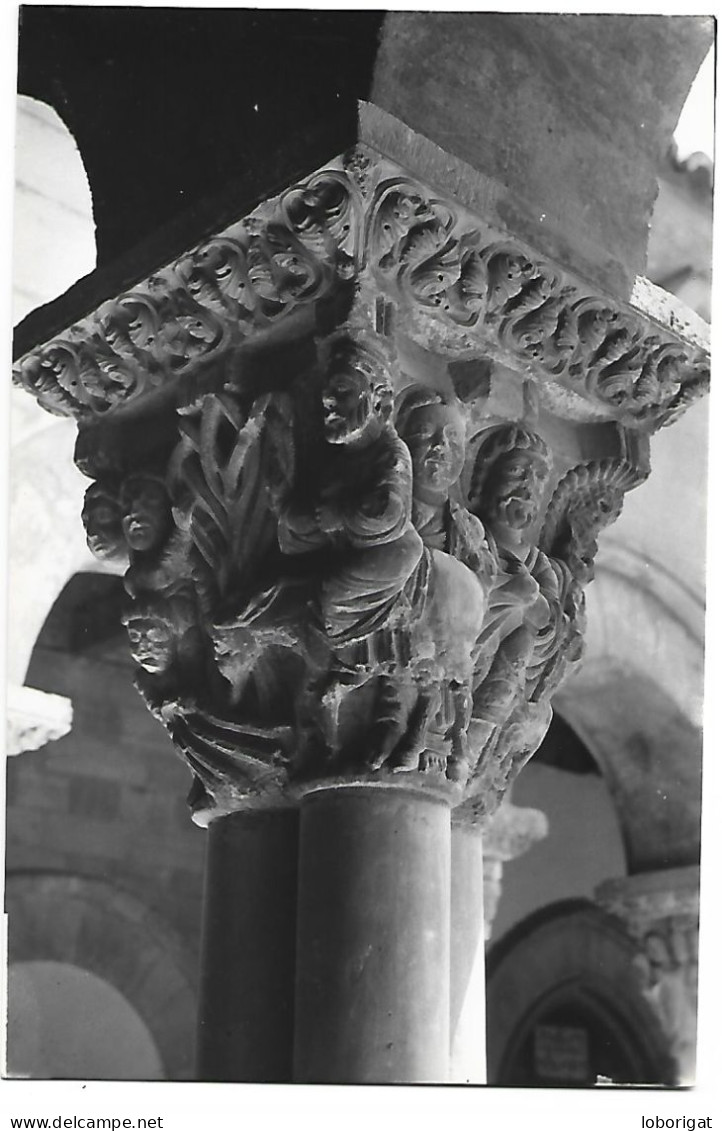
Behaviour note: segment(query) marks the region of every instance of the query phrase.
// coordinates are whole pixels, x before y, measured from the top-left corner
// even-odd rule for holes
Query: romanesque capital
[[[598,535],[619,515],[624,495],[648,474],[647,434],[678,416],[708,386],[709,364],[702,332],[681,334],[672,317],[617,302],[419,180],[365,144],[359,146],[92,312],[18,360],[14,379],[50,411],[78,419],[77,465],[91,479],[82,515],[93,554],[125,564],[126,625],[141,692],[194,774],[190,803],[200,823],[247,805],[286,805],[320,784],[401,784],[440,795],[482,820],[491,813],[550,725],[550,697],[582,654],[585,585],[591,580]]]
[[[522,856],[548,835],[548,821],[544,812],[532,808],[515,806],[508,795],[484,827],[483,834],[484,902],[484,922],[486,939],[490,938],[503,887],[503,872],[505,864]]]
[[[49,743],[56,741],[69,733],[72,723],[72,707],[68,698],[24,685],[9,683],[7,694],[6,753],[10,756],[40,749]]]
[[[678,1067],[680,1084],[694,1082],[697,1010],[699,911],[699,866],[636,875],[606,882],[597,889],[596,898],[601,905],[621,919],[640,948],[637,965],[644,995],[654,1010],[667,1037]]]

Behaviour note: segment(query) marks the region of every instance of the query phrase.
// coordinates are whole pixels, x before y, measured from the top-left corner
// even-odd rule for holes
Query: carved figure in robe
[[[459,481],[465,458],[466,422],[460,405],[428,387],[415,385],[403,392],[397,409],[397,429],[409,448],[414,472],[412,518],[423,541],[430,575],[428,591],[423,608],[418,610],[410,628],[410,672],[417,686],[417,700],[401,737],[387,704],[383,702],[379,729],[381,737],[374,764],[383,764],[387,759],[398,769],[443,769],[453,775],[453,765],[467,761],[465,751],[477,637],[481,630],[495,566],[481,523],[450,495]]]
[[[547,628],[539,634],[528,674],[529,698],[535,701],[551,694],[560,683],[569,664],[578,661],[582,655],[585,620],[584,587],[593,579],[598,537],[603,529],[616,520],[622,509],[625,492],[643,481],[647,473],[644,467],[636,467],[626,460],[609,457],[572,467],[558,484],[548,507],[539,539],[539,556],[547,562],[557,579],[557,597],[550,603],[553,615]]]
[[[482,441],[477,453],[470,489],[470,506],[483,522],[496,553],[499,569],[482,642],[481,660],[476,673],[473,713],[476,739],[475,758],[481,760],[492,736],[503,728],[526,689],[529,669],[539,648],[549,649],[549,640],[545,630],[552,624],[551,634],[555,639],[560,603],[560,575],[548,558],[533,545],[533,532],[540,515],[541,503],[551,471],[551,460],[545,443],[538,435],[521,426],[512,424],[493,429]]]
[[[403,631],[414,602],[423,545],[411,521],[412,473],[410,454],[390,421],[393,404],[390,371],[392,361],[387,347],[379,337],[347,325],[320,345],[323,374],[320,396],[322,442],[285,491],[275,491],[279,546],[286,559],[307,557],[308,575],[314,577],[319,624],[330,653],[326,668],[309,689],[308,702],[321,702],[320,723],[325,745],[337,752],[337,729],[341,705],[350,691],[395,665],[393,634]]]
[[[495,572],[496,565],[482,523],[454,498],[452,493],[459,480],[466,458],[466,423],[461,405],[424,386],[412,386],[401,395],[396,418],[397,430],[409,449],[413,470],[413,497],[412,516],[414,524],[427,549],[439,550],[454,556],[482,579]]]
[[[390,421],[393,400],[387,361],[378,342],[360,331],[346,329],[334,334],[324,350],[326,367],[321,397],[323,440],[316,467],[311,469],[310,489],[292,491],[279,505],[278,540],[285,555],[316,554],[322,569],[319,598],[322,625],[332,650],[342,656],[344,646],[363,641],[387,624],[420,560],[423,545],[411,522],[412,474],[410,455]]]
[[[537,526],[541,498],[549,474],[548,461],[537,460],[537,473],[533,474],[534,450],[543,455],[542,442],[529,433],[520,452],[500,473],[489,474],[483,465],[472,481],[472,495],[503,553],[520,555],[520,549],[527,544],[523,563],[536,583],[548,613],[544,621],[528,616],[517,629],[503,635],[488,671],[476,687],[474,698],[475,740],[478,759],[474,774],[476,787],[482,788],[489,771],[484,762],[502,759],[508,776],[517,772],[532,753],[541,740],[550,699],[571,664],[581,659],[585,618],[583,587],[592,579],[599,532],[620,514],[625,491],[643,481],[645,472],[624,460],[609,458],[572,467],[556,487],[535,546],[521,533]],[[512,435],[501,430],[496,438],[492,435],[487,442],[502,453],[505,445],[513,452]],[[516,748],[518,732],[526,735],[523,751]],[[490,454],[494,448],[484,449],[488,467]]]

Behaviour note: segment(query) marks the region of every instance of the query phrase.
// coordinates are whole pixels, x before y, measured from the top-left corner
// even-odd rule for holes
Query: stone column
[[[292,1081],[297,867],[298,863],[298,812],[290,808],[232,813],[213,822],[208,829],[204,899],[198,1037],[198,1077],[203,1080],[247,1082],[286,1083]]]
[[[275,811],[301,806],[293,1077],[304,1080],[414,1082],[449,1078],[449,1024],[459,1033],[466,1009],[477,1032],[483,1027],[482,864],[478,833],[456,833],[451,872],[450,810],[487,822],[550,725],[550,698],[582,653],[585,587],[592,577],[598,537],[648,471],[648,433],[674,420],[708,386],[709,362],[705,335],[641,285],[629,302],[536,249],[484,208],[495,196],[463,161],[365,107],[359,144],[115,296],[57,331],[57,326],[18,358],[14,379],[51,411],[78,419],[76,461],[91,481],[82,511],[91,550],[105,561],[126,563],[126,624],[140,692],[195,777],[191,808],[210,836],[201,1044],[203,1073],[226,1079],[288,1078],[292,900],[290,819]],[[467,1043],[474,1064],[453,1070],[454,1078],[480,1079],[478,1042]],[[497,878],[506,849],[490,857]]]
[[[548,833],[546,817],[539,810],[515,807],[508,796],[485,825],[475,815],[473,805],[463,805],[456,810],[452,822],[451,951],[451,1078],[458,1083],[486,1083],[485,975],[484,944],[490,937],[500,896],[504,863],[521,856]]]
[[[678,1083],[685,1085],[694,1083],[696,1056],[699,908],[699,866],[690,866],[606,881],[597,889],[596,896],[601,905],[619,917],[640,947],[637,963],[644,996],[652,1007],[668,1040],[678,1071]]]
[[[485,904],[485,867],[481,827],[472,822],[455,819],[452,824],[451,851],[452,878],[451,883],[451,969],[450,974],[451,1078],[454,1083],[486,1084],[486,1040],[484,930]]]
[[[370,788],[352,786],[309,793],[304,799],[301,812],[295,1049],[295,1079],[299,1082],[334,1083],[442,1083],[448,1079],[450,838],[448,802],[401,785]]]

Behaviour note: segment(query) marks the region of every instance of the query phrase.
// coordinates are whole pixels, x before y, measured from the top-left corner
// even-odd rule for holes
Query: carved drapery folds
[[[491,813],[548,728],[551,695],[583,649],[584,587],[592,576],[597,536],[619,514],[624,494],[646,474],[629,435],[663,425],[703,389],[709,372],[702,351],[631,309],[588,291],[582,283],[361,147],[175,261],[19,361],[14,377],[48,409],[79,419],[78,464],[93,479],[82,511],[90,548],[99,557],[127,561],[125,621],[142,694],[195,774],[191,803],[199,821],[248,804],[283,804],[318,781],[410,781],[462,803],[473,819]],[[552,451],[534,409],[507,420],[472,382],[460,402],[445,366],[472,358],[535,387],[545,412],[605,428],[607,456],[574,460]],[[436,361],[417,372],[412,350]]]

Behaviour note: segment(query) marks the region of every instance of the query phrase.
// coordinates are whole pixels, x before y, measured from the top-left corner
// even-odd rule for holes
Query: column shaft
[[[298,811],[288,810],[239,812],[212,822],[208,830],[199,1010],[198,1075],[203,1080],[250,1082],[290,1082],[292,1066],[294,971],[298,830]]]
[[[473,826],[453,825],[451,835],[451,964],[450,968],[451,1080],[457,1083],[486,1083],[486,1036],[484,932],[484,863],[481,830]]]
[[[450,819],[447,804],[403,788],[328,789],[308,795],[301,808],[295,1059],[295,1079],[300,1082],[379,1083],[442,1082],[448,1078],[449,1018]]]

